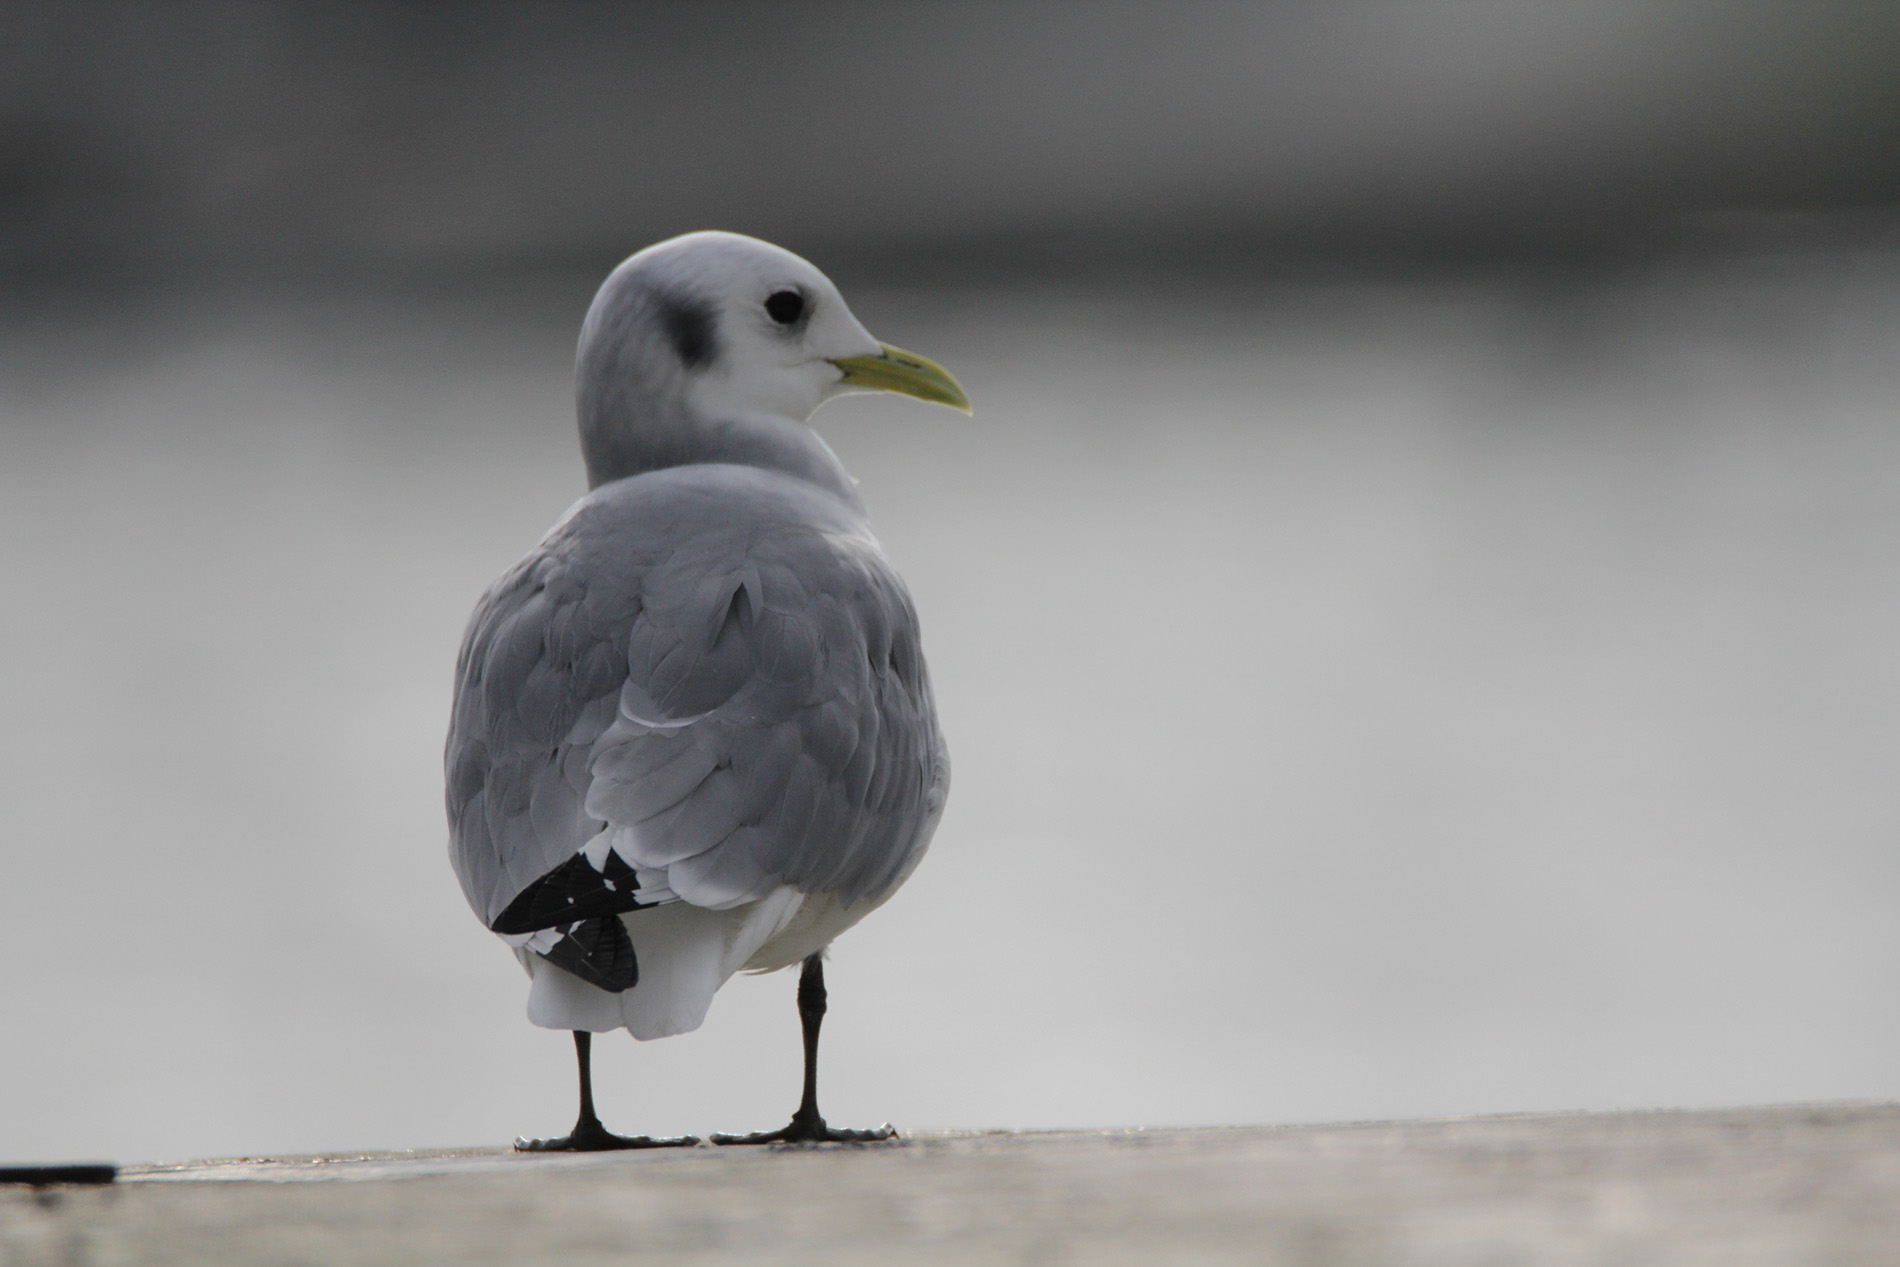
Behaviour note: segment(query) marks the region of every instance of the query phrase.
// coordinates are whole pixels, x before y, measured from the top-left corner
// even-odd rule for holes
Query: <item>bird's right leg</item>
[[[517,1138],[514,1147],[518,1152],[591,1151],[698,1145],[698,1138],[689,1136],[660,1138],[620,1136],[606,1130],[596,1115],[591,1086],[591,1033],[577,1030],[573,1032],[579,1073],[580,1101],[579,1115],[574,1129],[566,1137],[539,1139]]]

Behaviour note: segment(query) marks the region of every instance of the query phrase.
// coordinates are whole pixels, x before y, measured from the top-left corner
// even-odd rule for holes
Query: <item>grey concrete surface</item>
[[[914,1135],[896,1144],[765,1150],[694,1149],[570,1157],[527,1157],[498,1149],[131,1165],[113,1188],[0,1192],[0,1263],[13,1267],[46,1264],[197,1263],[1044,1263],[1457,1264],[1878,1264],[1900,1259],[1900,1103],[1861,1103],[1703,1111],[1524,1116],[1312,1126]]]

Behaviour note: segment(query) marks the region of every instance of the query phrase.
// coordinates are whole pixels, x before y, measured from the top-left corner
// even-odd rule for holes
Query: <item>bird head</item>
[[[838,395],[862,391],[891,391],[969,412],[969,401],[955,379],[932,361],[877,342],[856,319],[833,283],[805,259],[759,239],[723,232],[697,232],[661,242],[630,257],[601,286],[582,331],[579,368],[583,419],[589,414],[588,390],[612,392],[637,384],[649,399],[668,399],[696,420],[767,416],[806,422],[819,405]]]

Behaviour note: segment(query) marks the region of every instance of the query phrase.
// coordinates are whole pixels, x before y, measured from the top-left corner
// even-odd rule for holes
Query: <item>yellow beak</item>
[[[859,389],[890,391],[950,407],[968,414],[972,412],[967,395],[954,378],[942,367],[922,356],[881,343],[882,355],[842,358],[833,362],[843,373],[842,384]]]

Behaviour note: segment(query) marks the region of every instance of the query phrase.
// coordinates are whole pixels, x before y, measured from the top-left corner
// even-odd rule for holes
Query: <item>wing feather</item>
[[[532,886],[561,876],[599,888],[603,839],[621,864],[664,876],[667,890],[696,905],[722,907],[760,898],[780,884],[853,902],[881,896],[907,873],[926,843],[947,771],[909,596],[857,513],[813,486],[746,467],[681,467],[597,488],[481,600],[464,639],[447,755],[451,851],[471,904],[491,927],[502,910],[570,910],[573,902],[545,894],[516,902]],[[568,866],[591,841],[590,872]],[[613,902],[590,889],[585,902]]]

